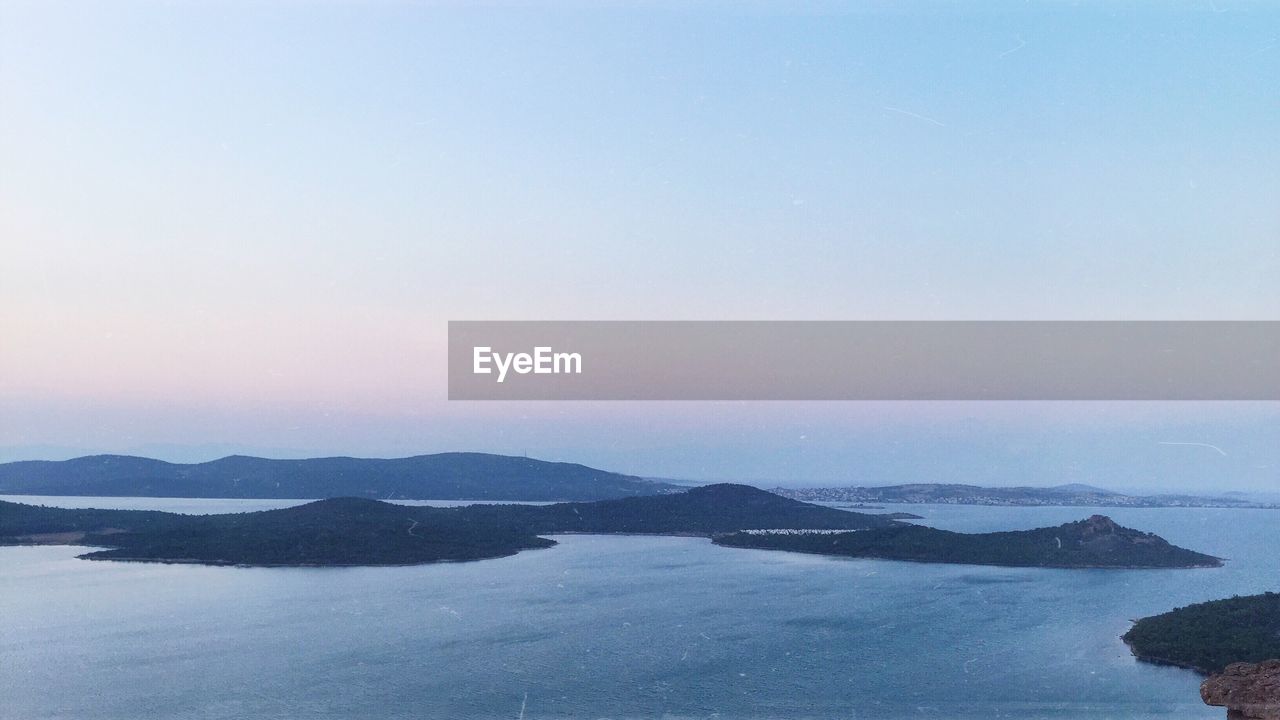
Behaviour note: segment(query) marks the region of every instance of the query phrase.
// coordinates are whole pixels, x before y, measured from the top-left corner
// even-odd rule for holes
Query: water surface
[[[1201,705],[1194,673],[1135,662],[1119,639],[1131,619],[1196,601],[1280,587],[1272,552],[1280,543],[1278,512],[1205,509],[1107,509],[1122,524],[1157,532],[1178,544],[1231,559],[1222,569],[1125,571],[986,568],[843,559],[717,547],[699,538],[559,536],[560,546],[482,562],[390,568],[256,569],[80,561],[70,547],[0,547],[0,718],[166,718],[516,718],[602,718],[1220,718],[1223,711]],[[1037,527],[1079,518],[1096,511],[1076,508],[1000,508],[913,505],[904,507],[940,527],[967,531]],[[279,501],[176,500],[166,508],[155,499],[112,498],[118,506],[216,512],[258,509]]]

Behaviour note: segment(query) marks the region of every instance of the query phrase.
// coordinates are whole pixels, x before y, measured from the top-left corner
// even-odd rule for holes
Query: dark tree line
[[[1280,593],[1269,592],[1261,595],[1236,597],[1186,606],[1163,614],[1139,620],[1123,638],[1138,656],[1150,660],[1174,664],[1206,672],[1217,672],[1232,662],[1257,662],[1280,657]]]

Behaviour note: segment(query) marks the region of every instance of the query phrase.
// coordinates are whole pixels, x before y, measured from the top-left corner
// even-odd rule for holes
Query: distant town
[[[1258,502],[1242,497],[1216,497],[1166,494],[1145,496],[1129,495],[1087,485],[1073,484],[1041,488],[1033,487],[994,488],[959,484],[906,484],[879,487],[775,488],[771,492],[790,498],[810,502],[933,504],[1008,506],[1130,507],[1235,508],[1279,509],[1279,504]]]

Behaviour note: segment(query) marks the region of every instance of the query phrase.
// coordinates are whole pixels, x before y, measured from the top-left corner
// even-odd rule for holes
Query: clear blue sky
[[[1276,318],[1280,296],[1280,6],[1264,3],[726,3],[518,3],[477,8],[460,3],[34,3],[2,1],[0,20],[0,446],[107,449],[173,444],[383,455],[452,449],[526,452],[640,472],[717,478],[840,479],[904,456],[923,459],[886,480],[986,473],[993,480],[1092,479],[1079,458],[1119,483],[1199,483],[1221,472],[1164,469],[1166,431],[1208,442],[1252,437],[1234,485],[1277,484],[1280,413],[1273,406],[469,405],[444,401],[443,339],[447,319]],[[1129,432],[1140,437],[1116,447],[1158,452],[1155,460],[1102,462],[1089,448]],[[988,467],[962,471],[946,460],[961,453]],[[1048,468],[1027,465],[1026,446],[1053,458]]]

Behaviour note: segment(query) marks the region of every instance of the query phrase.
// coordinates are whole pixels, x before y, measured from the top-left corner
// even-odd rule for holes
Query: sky
[[[1278,319],[1280,290],[1280,6],[1224,0],[1180,3],[885,3],[13,2],[0,2],[0,460],[123,450],[191,461],[233,452],[391,456],[460,449],[525,454],[656,476],[808,484],[978,480],[995,484],[1085,482],[1140,489],[1280,489],[1280,407],[1254,403],[451,403],[445,399],[445,322],[473,319]]]

